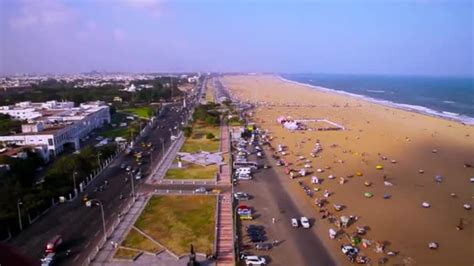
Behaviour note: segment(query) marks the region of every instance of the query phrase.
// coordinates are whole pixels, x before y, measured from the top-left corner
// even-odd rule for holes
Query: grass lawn
[[[137,249],[144,251],[146,251],[152,253],[156,253],[161,250],[164,249],[146,237],[141,234],[140,232],[133,228],[131,228],[125,239],[121,244],[121,246]]]
[[[128,128],[126,127],[118,127],[114,128],[110,128],[98,133],[100,135],[104,137],[109,138],[115,139],[117,137],[123,137],[128,139],[130,134],[128,132]]]
[[[209,254],[212,252],[215,233],[215,214],[216,200],[215,196],[195,195],[191,196],[156,196],[152,197],[136,222],[135,226],[155,239],[177,255],[189,254],[190,244],[194,244],[194,250],[199,253]]]
[[[206,96],[205,98],[206,102],[213,102],[215,101],[214,97],[213,88],[213,82],[210,81],[212,80],[208,80],[206,86]]]
[[[200,151],[218,152],[219,148],[220,138],[220,126],[209,126],[203,123],[197,122],[193,126],[193,131],[191,136],[186,139],[180,151],[183,152],[187,152],[192,153]],[[211,133],[216,137],[210,140],[206,139],[206,133]]]
[[[121,248],[119,247],[116,252],[114,256],[114,258],[121,259],[128,259],[132,260],[135,256],[137,256],[139,252],[137,251],[130,250]]]
[[[166,173],[165,178],[168,179],[213,179],[215,175],[218,170],[218,166],[214,164],[213,165],[203,166],[196,164],[190,163],[184,168],[170,168]],[[187,164],[184,161],[183,164]]]
[[[120,110],[122,112],[129,113],[137,116],[142,118],[149,119],[152,112],[152,111],[151,107],[147,106],[141,106],[143,107],[128,108]]]

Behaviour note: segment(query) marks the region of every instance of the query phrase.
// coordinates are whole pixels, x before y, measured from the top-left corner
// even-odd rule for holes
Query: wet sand
[[[322,191],[327,189],[333,194],[328,198],[330,211],[336,215],[354,215],[360,218],[344,232],[352,234],[357,226],[367,226],[371,228],[363,238],[375,241],[386,242],[386,251],[395,251],[400,253],[393,257],[374,252],[375,245],[360,250],[375,262],[382,257],[388,258],[388,264],[427,265],[474,265],[474,237],[473,210],[464,210],[463,203],[473,204],[474,186],[468,179],[474,176],[474,168],[464,167],[465,162],[474,166],[474,127],[447,120],[383,106],[352,97],[314,89],[284,81],[274,76],[226,76],[221,79],[224,85],[228,87],[235,98],[248,102],[256,103],[258,107],[254,110],[252,120],[273,136],[272,145],[282,144],[288,146],[288,155],[284,156],[285,160],[291,162],[290,168],[299,169],[303,167],[303,161],[297,159],[300,155],[311,161],[311,173],[305,177],[295,178],[294,182],[301,181],[312,187],[322,188],[320,192],[315,192],[315,197],[323,198]],[[275,121],[280,114],[296,119],[326,118],[348,128],[343,131],[288,131]],[[337,228],[321,218],[314,204],[318,234],[340,265],[349,263],[339,250],[341,243],[350,243],[344,235],[335,241],[328,238],[328,228]],[[316,159],[309,156],[318,138],[323,148]],[[313,174],[323,179],[322,185],[312,185],[310,181]],[[428,250],[428,244],[431,240],[440,244],[437,250]],[[341,211],[336,213],[331,206],[335,203],[347,206]],[[440,184],[434,181],[435,175],[443,175],[443,180]],[[463,230],[456,230],[459,220],[463,219]],[[423,201],[431,203],[431,208],[421,208]],[[339,185],[339,177],[346,177],[347,183]],[[320,174],[314,169],[327,167],[331,167]],[[364,192],[372,192],[373,198],[364,198]],[[383,199],[384,193],[391,194],[391,199]],[[393,186],[384,186],[384,181],[392,182]],[[375,165],[383,165],[383,170],[376,170]],[[328,179],[328,175],[335,175],[336,179]],[[372,182],[369,188],[363,182]],[[364,175],[355,176],[358,171]],[[420,169],[424,170],[423,174],[418,173]],[[457,194],[452,198],[451,193]]]

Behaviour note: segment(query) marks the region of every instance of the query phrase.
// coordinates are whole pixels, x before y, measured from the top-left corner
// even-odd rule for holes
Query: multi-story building
[[[22,102],[11,106],[0,106],[0,113],[7,114],[16,119],[26,121],[22,126],[22,132],[16,134],[5,136],[0,136],[0,142],[22,146],[34,146],[41,150],[49,159],[55,156],[63,151],[66,144],[72,144],[77,151],[80,147],[80,139],[84,137],[93,130],[102,126],[107,123],[110,123],[110,111],[108,106],[103,102],[95,102],[83,103],[78,107],[74,107],[74,102],[65,102],[49,101],[45,103]]]

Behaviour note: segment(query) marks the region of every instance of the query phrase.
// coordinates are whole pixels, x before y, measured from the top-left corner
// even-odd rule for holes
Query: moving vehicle
[[[266,264],[266,262],[265,258],[259,256],[255,256],[253,255],[251,256],[246,256],[245,259],[245,263],[247,266],[264,265]]]
[[[48,253],[55,253],[62,242],[62,238],[61,235],[56,235],[47,242],[45,252]]]
[[[120,166],[121,169],[125,169],[126,167],[126,166],[123,162]]]
[[[141,179],[142,177],[142,173],[140,172],[138,172],[135,177],[137,180]]]
[[[52,265],[55,259],[55,255],[57,254],[53,253],[48,253],[45,257],[41,259],[41,266],[48,266]]]
[[[126,168],[127,173],[128,172],[132,170],[132,168],[129,164]]]
[[[239,175],[241,174],[245,174],[249,175],[251,174],[251,170],[253,170],[249,167],[240,167],[242,168],[237,168],[235,171],[235,173]]]
[[[194,192],[199,193],[206,193],[207,191],[208,190],[204,187],[200,187],[194,190],[196,191]]]
[[[310,228],[310,226],[309,219],[306,217],[301,217],[300,220],[301,224],[303,228]]]

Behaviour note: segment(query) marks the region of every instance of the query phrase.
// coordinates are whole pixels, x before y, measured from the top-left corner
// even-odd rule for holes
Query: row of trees
[[[174,77],[171,83],[169,77],[167,78],[158,78],[151,80],[138,80],[133,82],[136,86],[142,84],[151,85],[151,88],[144,88],[134,93],[123,91],[124,86],[117,84],[110,84],[102,86],[94,86],[83,88],[74,88],[74,83],[70,82],[58,81],[53,79],[45,81],[41,83],[32,85],[31,89],[17,93],[13,91],[9,93],[3,94],[0,100],[0,105],[8,105],[23,101],[42,102],[52,100],[68,100],[78,103],[90,101],[94,101],[99,99],[108,102],[112,102],[115,97],[121,97],[123,101],[127,102],[148,103],[154,101],[158,101],[162,99],[169,100],[173,96],[180,96],[184,93],[177,88],[182,81]]]
[[[21,121],[11,119],[11,118],[9,115],[5,114],[0,114],[0,135],[7,135],[11,133],[12,132],[20,132],[21,130]]]
[[[29,215],[33,218],[51,205],[53,197],[57,200],[58,196],[66,196],[73,191],[73,175],[76,171],[76,181],[77,185],[98,168],[99,160],[99,153],[102,160],[109,158],[116,150],[116,146],[112,144],[98,148],[91,146],[84,147],[78,154],[72,154],[62,155],[49,166],[46,171],[42,171],[43,163],[42,159],[36,154],[27,150],[28,156],[26,159],[14,158],[3,156],[0,157],[0,164],[6,164],[10,166],[10,170],[0,174],[0,228],[5,229],[9,229],[15,231],[18,221],[17,206],[18,201],[22,201],[22,212]],[[44,174],[44,182],[36,184],[38,174]],[[3,236],[7,232],[0,229],[0,235]]]

